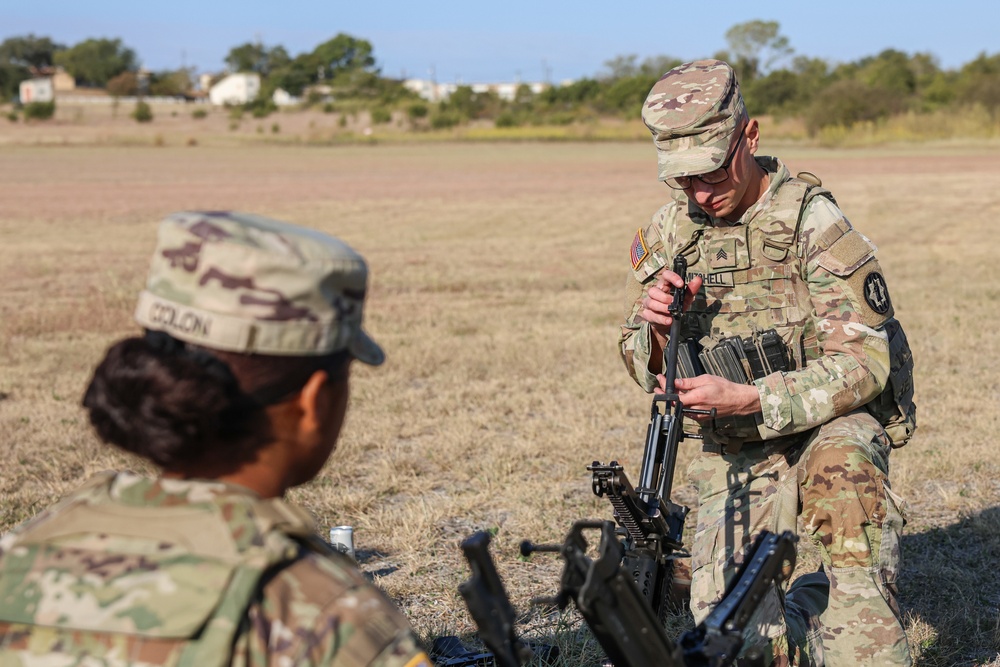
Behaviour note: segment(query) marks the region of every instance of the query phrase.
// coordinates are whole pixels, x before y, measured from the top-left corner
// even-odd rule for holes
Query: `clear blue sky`
[[[228,48],[259,37],[266,45],[283,45],[294,56],[343,31],[374,44],[376,58],[385,75],[427,78],[432,67],[438,81],[544,80],[547,71],[554,82],[598,74],[605,61],[619,54],[666,55],[687,59],[709,56],[726,47],[724,34],[733,24],[755,19],[778,21],[796,53],[843,62],[892,48],[908,52],[930,51],[945,68],[955,68],[983,53],[1000,53],[997,8],[990,0],[951,0],[947,2],[884,0],[791,3],[784,9],[772,3],[675,1],[663,0],[651,4],[592,0],[561,2],[534,0],[404,2],[400,0],[289,0],[285,2],[254,0],[172,0],[165,2],[134,0],[47,0],[35,2],[0,0],[0,39],[30,32],[70,45],[88,37],[119,37],[136,52],[144,65],[155,70],[195,65],[199,72],[221,70]]]

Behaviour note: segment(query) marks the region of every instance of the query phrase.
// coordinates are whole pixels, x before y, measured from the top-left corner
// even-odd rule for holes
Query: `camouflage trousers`
[[[696,622],[700,622],[719,598],[759,530],[796,531],[796,519],[801,513],[806,531],[819,548],[823,561],[821,570],[797,578],[785,592],[774,587],[755,614],[747,632],[747,644],[773,656],[775,665],[911,665],[911,659],[896,600],[896,583],[900,562],[900,536],[903,523],[902,502],[888,487],[889,444],[880,425],[863,409],[830,421],[800,437],[745,444],[738,453],[727,453],[717,445],[706,444],[704,454],[695,459],[688,471],[699,492],[698,524],[692,544],[692,575],[691,606]]]

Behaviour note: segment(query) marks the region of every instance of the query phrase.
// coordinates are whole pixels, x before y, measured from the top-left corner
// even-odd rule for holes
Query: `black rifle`
[[[646,436],[638,489],[634,488],[618,461],[605,464],[595,461],[587,469],[593,472],[592,483],[593,492],[599,497],[606,496],[612,504],[614,517],[625,536],[624,567],[632,576],[647,602],[661,621],[665,619],[669,606],[673,573],[673,557],[683,546],[682,539],[685,517],[690,509],[670,501],[679,442],[685,438],[702,438],[683,432],[683,414],[701,414],[715,418],[715,408],[709,411],[685,409],[675,389],[675,383],[686,287],[687,262],[683,256],[676,256],[673,263],[673,271],[682,278],[683,286],[674,288],[668,309],[672,318],[666,355],[665,393],[654,395]]]
[[[564,609],[572,600],[611,661],[618,667],[646,667],[651,664],[669,667],[723,667],[734,662],[743,644],[743,632],[753,612],[770,587],[786,579],[794,566],[796,537],[789,531],[779,536],[766,532],[759,535],[720,603],[698,627],[684,634],[678,644],[674,644],[666,635],[662,624],[647,603],[630,576],[620,565],[623,549],[611,521],[579,521],[574,524],[561,545],[532,545],[529,541],[521,544],[521,554],[527,556],[534,552],[559,552],[565,561],[559,591],[555,597],[535,601]],[[485,643],[497,657],[497,665],[519,665],[532,654],[513,647],[524,646],[517,638],[512,625],[513,612],[488,550],[489,535],[478,532],[462,545],[473,572],[472,578],[459,587]],[[583,530],[600,530],[599,556],[596,560],[589,558]],[[746,656],[751,664],[760,657]],[[473,548],[465,548],[471,541]]]

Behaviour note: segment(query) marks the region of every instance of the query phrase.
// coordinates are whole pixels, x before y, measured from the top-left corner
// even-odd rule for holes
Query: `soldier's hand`
[[[656,281],[648,290],[647,294],[642,301],[642,307],[638,314],[640,318],[649,323],[653,332],[657,337],[662,347],[669,332],[673,319],[669,314],[669,307],[673,300],[672,295],[674,288],[682,286],[684,281],[675,273],[668,269],[662,269],[659,273]],[[699,275],[688,282],[685,297],[684,310],[688,309],[702,284],[702,279]]]
[[[706,374],[691,378],[676,378],[675,388],[685,408],[700,410],[708,410],[715,408],[718,416],[750,415],[761,411],[759,395],[756,386],[738,384],[718,376]],[[665,392],[665,376],[657,375],[660,392]],[[708,415],[695,415],[696,420],[703,421],[708,419]]]

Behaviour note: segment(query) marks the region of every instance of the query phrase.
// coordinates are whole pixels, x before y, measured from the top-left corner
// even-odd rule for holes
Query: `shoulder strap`
[[[818,180],[813,176],[815,183],[798,177],[790,178],[782,184],[773,195],[774,199],[766,212],[751,224],[764,235],[762,253],[769,260],[780,262],[786,258],[788,250],[797,244],[802,218],[806,209],[814,197],[821,196],[836,204],[833,194],[818,184]]]

